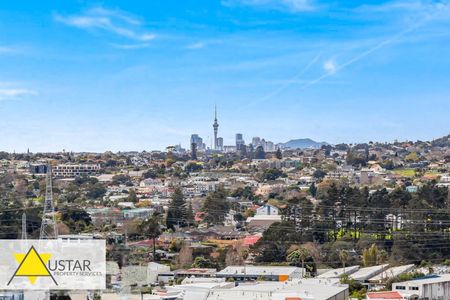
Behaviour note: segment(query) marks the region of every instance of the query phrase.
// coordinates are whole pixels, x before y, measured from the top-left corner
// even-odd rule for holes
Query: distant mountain
[[[310,148],[321,148],[322,145],[328,145],[328,143],[324,142],[317,142],[313,140],[308,138],[303,138],[305,139],[294,139],[287,142],[278,144],[280,146],[283,148],[297,149]]]

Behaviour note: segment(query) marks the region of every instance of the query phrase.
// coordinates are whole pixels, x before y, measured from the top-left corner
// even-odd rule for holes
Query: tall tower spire
[[[215,117],[213,125],[214,133],[214,150],[217,150],[218,148],[217,138],[218,132],[218,128],[219,126],[217,118],[217,107],[215,104]]]
[[[44,208],[41,225],[40,234],[40,239],[56,239],[58,234],[57,231],[54,207],[52,189],[52,173],[51,166],[47,164],[46,190],[44,204]]]

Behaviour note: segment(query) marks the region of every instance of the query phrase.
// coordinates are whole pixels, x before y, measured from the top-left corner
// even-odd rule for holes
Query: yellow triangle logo
[[[27,277],[31,284],[34,284],[37,278],[41,276],[47,276],[52,277],[53,281],[54,281],[53,277],[49,271],[46,265],[52,255],[47,253],[43,254],[39,254],[33,246],[29,250],[26,254],[20,253],[14,253],[15,260],[20,264],[17,269],[10,281],[11,282],[14,277],[18,276],[23,277]]]

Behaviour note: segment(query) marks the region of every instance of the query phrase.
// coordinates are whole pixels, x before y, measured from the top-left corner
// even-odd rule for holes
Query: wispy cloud
[[[144,29],[141,20],[122,11],[110,10],[100,7],[94,7],[80,14],[65,16],[55,13],[54,16],[54,20],[73,27],[88,30],[99,30],[107,32],[123,38],[141,42],[147,42],[156,38],[155,34],[151,33]]]
[[[264,7],[272,9],[286,10],[292,12],[299,12],[312,11],[317,9],[319,5],[316,5],[315,1],[311,0],[223,0],[222,4],[226,6],[236,6],[240,5],[249,6],[260,7]]]
[[[8,53],[12,52],[12,49],[8,47],[2,46],[0,46],[0,54]]]
[[[128,44],[114,44],[114,43],[110,45],[116,48],[127,50],[137,49],[141,49],[146,48],[150,46],[150,43],[146,43]]]
[[[440,4],[436,1],[408,0],[396,0],[378,4],[364,4],[355,9],[360,12],[396,12],[400,10],[403,11],[422,11],[429,8]]]
[[[37,92],[33,90],[28,89],[16,88],[0,88],[0,101],[13,100],[21,98],[27,96],[32,96],[37,95]]]
[[[334,60],[332,59],[328,59],[330,60],[325,61],[323,65],[323,68],[326,73],[330,74],[334,74],[336,72],[337,68],[337,66]]]
[[[197,43],[193,43],[186,46],[186,48],[192,50],[201,49],[205,47],[206,45],[206,43],[202,42],[195,42]]]
[[[419,21],[401,31],[397,34],[385,39],[381,41],[375,45],[356,55],[351,58],[344,63],[340,64],[330,63],[333,61],[326,62],[324,65],[325,73],[318,77],[306,83],[300,87],[300,90],[303,90],[315,85],[334,74],[356,63],[370,55],[375,52],[396,42],[398,42],[406,35],[411,33],[424,25],[429,22],[439,18],[442,13],[448,13],[450,8],[450,4],[446,3],[433,6],[434,10],[429,13],[423,18]]]
[[[0,55],[3,54],[12,54],[20,52],[16,47],[0,45]]]
[[[246,106],[244,107],[252,106],[259,103],[264,102],[278,95],[295,83],[299,80],[300,77],[307,73],[310,69],[319,59],[321,55],[320,53],[314,57],[309,63],[296,74],[291,78],[287,80],[275,90],[261,98],[257,99],[256,100],[251,102]]]

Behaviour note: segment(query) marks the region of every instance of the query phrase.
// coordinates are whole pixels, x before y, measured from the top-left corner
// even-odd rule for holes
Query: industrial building
[[[250,281],[254,280],[279,281],[283,281],[302,278],[305,273],[305,269],[297,267],[283,266],[252,266],[247,265],[243,266],[229,266],[219,272],[216,273],[216,277],[221,278],[230,278],[236,281]]]
[[[186,284],[168,287],[166,292],[160,298],[156,297],[150,299],[175,299],[192,300],[196,299],[215,300],[281,300],[290,299],[313,300],[345,300],[349,298],[348,285],[342,285],[334,281],[311,279],[300,279],[283,282],[263,281],[241,283],[227,282],[216,282],[211,279],[211,281],[192,284]]]
[[[450,274],[443,275],[439,275],[418,279],[402,282],[394,283],[392,286],[392,290],[401,293],[404,297],[407,296],[406,300],[407,299],[415,300],[416,299],[439,300],[445,300],[450,299]]]

